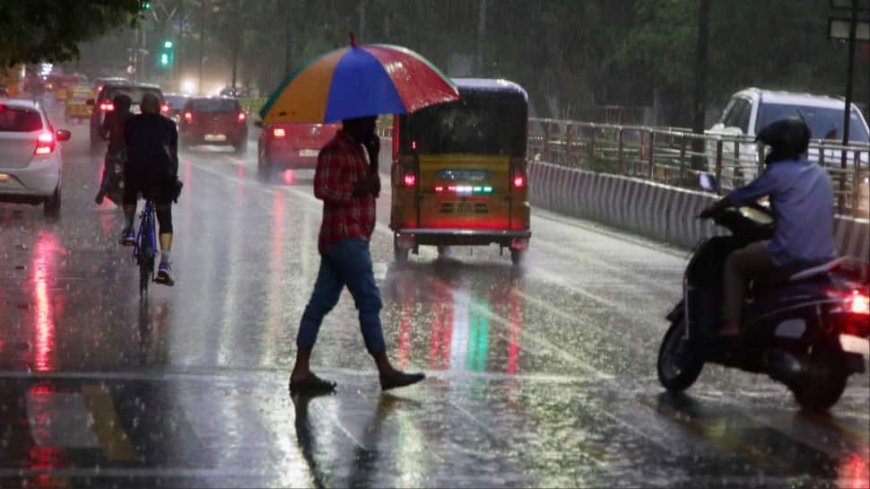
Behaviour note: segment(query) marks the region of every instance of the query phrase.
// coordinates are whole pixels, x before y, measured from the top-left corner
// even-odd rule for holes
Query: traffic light
[[[150,10],[151,8],[151,2],[146,0],[140,2],[140,10],[143,11]]]
[[[168,69],[172,67],[174,60],[174,44],[172,40],[166,39],[162,44],[162,49],[157,54],[157,62],[159,67],[163,69]]]

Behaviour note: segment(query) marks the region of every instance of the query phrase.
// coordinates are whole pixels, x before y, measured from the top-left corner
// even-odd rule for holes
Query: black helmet
[[[771,151],[764,161],[768,163],[785,160],[794,160],[807,151],[811,132],[806,123],[801,118],[788,118],[773,122],[760,130],[755,141],[771,146]]]

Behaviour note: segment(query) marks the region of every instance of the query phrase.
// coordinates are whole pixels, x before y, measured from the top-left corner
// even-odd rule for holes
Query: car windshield
[[[140,104],[144,95],[150,93],[157,95],[163,101],[163,97],[161,91],[155,88],[142,87],[120,86],[117,87],[111,86],[104,89],[105,96],[100,99],[112,100],[116,96],[122,94],[128,95],[132,99],[132,104],[136,105]]]
[[[402,116],[400,135],[404,151],[413,150],[421,154],[478,154],[524,156],[526,151],[527,106],[513,98],[502,98],[491,94],[485,95],[479,94],[469,96],[463,95],[463,99],[458,102],[433,106],[419,111],[409,116]]]
[[[232,99],[201,99],[192,101],[192,109],[198,112],[233,112],[239,110],[238,103]]]
[[[0,105],[0,132],[31,132],[41,130],[43,127],[42,119],[39,113],[31,109]]]
[[[756,132],[767,125],[778,120],[793,117],[799,117],[807,123],[811,130],[813,139],[824,139],[841,140],[843,135],[843,110],[839,109],[780,104],[762,104],[759,110],[758,121],[756,125]],[[866,142],[870,141],[867,130],[857,111],[853,110],[850,119],[849,140],[859,142]]]

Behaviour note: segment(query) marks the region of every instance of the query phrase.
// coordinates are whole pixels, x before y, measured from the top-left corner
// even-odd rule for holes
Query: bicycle
[[[139,286],[140,298],[147,297],[149,282],[154,281],[154,274],[155,258],[157,254],[157,240],[155,210],[155,204],[148,199],[140,215],[140,223],[137,231],[133,249],[133,258],[136,262],[139,269]]]

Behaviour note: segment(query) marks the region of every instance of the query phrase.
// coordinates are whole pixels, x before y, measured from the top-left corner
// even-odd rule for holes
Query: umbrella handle
[[[350,31],[349,34],[350,43],[351,47],[356,47],[356,44],[355,35],[353,31]]]

